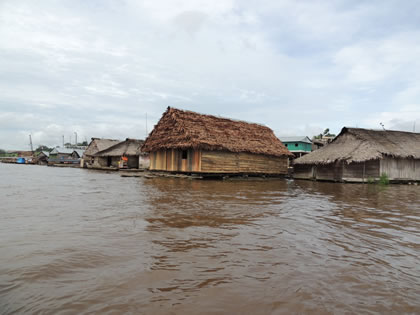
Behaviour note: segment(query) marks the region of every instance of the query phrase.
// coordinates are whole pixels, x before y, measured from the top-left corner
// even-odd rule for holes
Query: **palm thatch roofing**
[[[144,140],[130,139],[127,138],[126,140],[118,143],[104,150],[97,152],[94,156],[104,157],[113,156],[137,156],[145,154],[140,150],[144,143]]]
[[[293,164],[313,164],[317,165],[322,164],[329,164],[341,161],[348,163],[357,162],[361,162],[370,160],[381,159],[385,157],[408,158],[420,159],[420,134],[409,132],[385,130],[373,130],[358,128],[350,128],[344,127],[340,133],[329,145],[295,160]]]
[[[208,115],[205,115],[190,111],[181,110],[174,108],[168,107],[158,123],[145,141],[143,151],[150,152],[166,149],[176,149],[183,150],[192,149],[213,150],[236,152],[244,152],[274,156],[288,156],[292,155],[288,150],[274,134],[270,128],[258,124],[245,122]]]
[[[86,156],[92,156],[98,152],[101,151],[105,150],[112,146],[121,142],[120,140],[106,139],[96,138],[92,138],[90,143],[84,154]]]

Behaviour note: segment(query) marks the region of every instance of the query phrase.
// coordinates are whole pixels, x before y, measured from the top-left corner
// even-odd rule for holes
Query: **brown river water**
[[[289,180],[207,181],[166,178],[122,178],[118,174],[79,169],[56,168],[39,166],[0,164],[0,314],[228,314],[292,314],[296,313],[337,314],[357,313],[378,314],[420,313],[420,186],[404,185],[383,186],[355,184],[340,184]]]

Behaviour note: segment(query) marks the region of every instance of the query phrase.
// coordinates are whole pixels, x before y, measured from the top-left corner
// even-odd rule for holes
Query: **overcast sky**
[[[420,2],[416,0],[377,1],[337,0],[322,1],[312,0],[231,0],[67,0],[0,0],[0,149],[27,149],[31,133],[35,147],[41,144],[53,146],[62,144],[62,136],[73,143],[76,131],[80,140],[88,140],[92,137],[123,138],[146,138],[146,113],[149,133],[168,106],[264,124],[273,129],[277,135],[314,135],[327,128],[336,133],[344,126],[364,127],[378,129],[381,122],[389,129],[412,131],[416,121],[416,131],[420,130]]]

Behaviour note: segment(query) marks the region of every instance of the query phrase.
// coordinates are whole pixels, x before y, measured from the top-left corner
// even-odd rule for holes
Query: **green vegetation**
[[[388,185],[389,183],[389,178],[387,174],[386,173],[382,173],[378,181],[374,178],[370,177],[367,178],[367,183],[369,184],[373,184],[378,183],[380,185]]]
[[[17,154],[16,153],[12,153],[5,151],[7,150],[1,149],[0,150],[0,157],[17,157]]]
[[[44,145],[39,145],[37,149],[36,148],[35,152],[39,152],[44,151],[50,152],[54,149],[52,148],[50,148]]]
[[[375,179],[371,177],[368,177],[367,182],[369,184],[374,184],[375,183]]]
[[[389,183],[389,178],[387,174],[386,173],[382,173],[379,180],[379,184],[382,185],[388,185]]]
[[[328,128],[324,130],[324,132],[318,135],[313,137],[315,139],[322,139],[324,137],[333,137],[337,136],[335,134],[331,134],[329,128]]]
[[[84,142],[79,142],[76,144],[72,144],[69,142],[65,143],[64,146],[65,147],[71,148],[79,146],[88,146],[88,142],[86,141],[82,141]]]

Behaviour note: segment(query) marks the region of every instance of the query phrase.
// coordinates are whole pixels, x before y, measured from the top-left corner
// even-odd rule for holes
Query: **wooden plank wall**
[[[375,160],[366,162],[345,164],[344,162],[326,165],[295,165],[293,177],[297,179],[312,179],[332,181],[338,181],[361,182],[366,181],[370,178],[378,179],[379,175],[379,160]]]
[[[276,174],[287,174],[288,165],[288,161],[287,157],[275,157],[246,153],[235,153],[223,151],[202,151],[201,164],[201,172],[208,173],[253,173]]]
[[[96,166],[103,167],[107,167],[108,165],[108,157],[95,157],[95,159],[93,165]],[[111,166],[118,167],[119,165],[120,157],[112,157],[111,160]]]
[[[93,165],[97,167],[106,167],[107,165],[107,158],[99,157],[94,157],[94,160]]]
[[[199,172],[201,167],[201,152],[198,150],[187,150],[187,159],[182,159],[182,151],[170,149],[171,150],[162,150],[155,152],[150,153],[150,170],[158,170],[180,172]]]
[[[139,157],[137,156],[128,156],[128,159],[127,164],[128,168],[139,168]]]
[[[299,165],[294,165],[293,176],[294,178],[299,179],[312,179],[314,178],[313,169],[314,166],[313,165],[309,165],[297,164]]]
[[[342,181],[343,173],[343,164],[341,163],[333,163],[335,164],[322,165],[318,165],[314,167],[314,175],[317,180],[325,180],[338,181]]]
[[[420,180],[420,160],[410,159],[405,159],[383,158],[380,163],[380,173],[386,173],[390,180]]]
[[[352,163],[348,164],[344,163],[343,170],[343,180],[348,181],[355,181],[366,182],[370,179],[375,179],[379,178],[380,163],[379,160],[373,160],[369,161],[356,163]]]
[[[187,159],[182,159],[182,150],[163,150],[150,153],[150,170],[158,170],[180,172],[226,173],[253,173],[276,174],[287,174],[288,164],[288,159],[285,157],[272,157],[261,155],[245,153],[234,153],[223,151],[210,151],[188,150]]]

